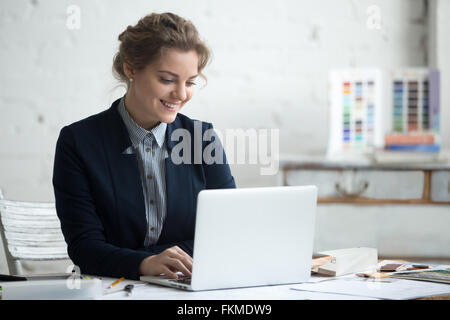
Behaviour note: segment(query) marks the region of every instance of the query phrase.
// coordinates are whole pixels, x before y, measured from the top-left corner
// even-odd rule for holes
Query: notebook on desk
[[[165,276],[141,276],[139,280],[191,291],[297,283],[308,281],[310,277],[317,195],[317,188],[313,186],[298,186],[294,187],[277,187],[234,189],[204,190],[198,194],[192,274],[192,278],[169,279]]]

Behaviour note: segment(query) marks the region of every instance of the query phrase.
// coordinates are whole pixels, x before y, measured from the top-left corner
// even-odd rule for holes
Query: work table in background
[[[406,164],[394,163],[379,163],[366,159],[351,161],[333,161],[321,156],[315,157],[282,157],[280,163],[280,183],[285,186],[304,185],[316,185],[318,189],[318,205],[316,217],[315,252],[336,248],[355,247],[376,247],[380,258],[405,257],[417,260],[430,259],[450,259],[450,252],[448,248],[450,237],[448,230],[450,223],[450,162],[446,161],[437,163],[410,163]]]

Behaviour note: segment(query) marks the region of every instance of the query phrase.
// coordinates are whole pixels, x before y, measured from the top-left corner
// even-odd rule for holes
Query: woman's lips
[[[180,103],[171,103],[164,100],[160,99],[160,101],[165,109],[172,112],[178,111],[177,110],[180,105]]]

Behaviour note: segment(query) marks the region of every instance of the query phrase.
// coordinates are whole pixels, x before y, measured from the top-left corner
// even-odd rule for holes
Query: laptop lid
[[[244,188],[236,189],[203,190],[198,194],[192,277],[191,286],[193,290],[200,290],[294,283],[307,281],[310,277],[316,207],[317,201],[317,186],[297,186],[290,187]]]

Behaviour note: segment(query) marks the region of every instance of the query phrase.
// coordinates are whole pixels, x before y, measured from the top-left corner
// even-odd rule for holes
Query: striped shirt
[[[166,215],[166,192],[165,169],[165,159],[168,155],[165,139],[167,124],[162,122],[158,125],[149,131],[141,127],[132,119],[125,106],[125,95],[119,102],[118,110],[124,122],[133,145],[122,152],[125,154],[136,154],[141,177],[147,222],[147,234],[143,246],[148,247],[154,244],[158,241]]]

